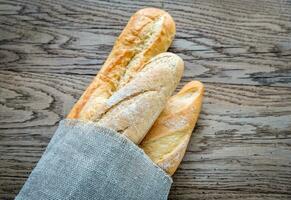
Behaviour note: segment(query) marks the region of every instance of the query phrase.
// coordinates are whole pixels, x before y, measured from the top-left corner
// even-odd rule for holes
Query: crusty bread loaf
[[[192,81],[184,86],[180,91],[169,99],[165,108],[152,127],[140,145],[140,146],[153,161],[155,163],[171,175],[175,172],[181,161],[185,153],[191,134],[199,115],[201,107],[204,88],[203,84],[197,81]]]
[[[183,73],[184,65],[182,59],[177,55],[170,53],[162,53],[152,59],[145,65],[144,69],[140,72],[127,84],[112,95],[94,114],[97,125],[103,126],[109,128],[111,128],[127,137],[136,144],[139,144],[164,108],[168,99],[175,89]]]
[[[137,12],[132,16],[127,25],[116,41],[112,50],[109,56],[98,74],[72,109],[67,118],[76,118],[84,120],[96,121],[95,111],[99,109],[106,100],[113,94],[132,79],[144,66],[145,63],[158,54],[166,51],[170,45],[175,35],[175,23],[169,14],[162,10],[154,8],[145,8]]]

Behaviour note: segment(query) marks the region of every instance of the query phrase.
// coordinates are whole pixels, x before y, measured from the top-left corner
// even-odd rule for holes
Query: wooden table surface
[[[236,0],[166,1],[117,1],[71,0],[50,1],[38,0],[0,0],[0,151],[0,199],[12,199],[18,192],[45,149],[61,119],[65,116],[95,75],[109,53],[115,40],[133,13],[138,9],[151,6],[165,9],[174,17],[177,27],[177,35],[169,51],[176,53],[184,59],[186,65],[185,73],[179,88],[188,81],[196,79],[205,83],[206,91],[202,112],[185,157],[175,176],[169,199],[291,199],[291,2],[287,0],[245,1]]]

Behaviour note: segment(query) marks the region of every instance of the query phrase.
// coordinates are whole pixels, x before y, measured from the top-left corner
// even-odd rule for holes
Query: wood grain
[[[291,20],[290,10],[291,5],[284,1],[280,4],[270,1],[263,1],[255,4],[251,1],[241,4],[237,1],[224,2],[206,1],[191,3],[181,2],[177,3],[169,2],[160,3],[147,2],[134,4],[127,2],[109,2],[73,1],[66,0],[57,2],[53,1],[8,1],[2,0],[3,9],[8,8],[1,16],[2,21],[1,30],[3,36],[0,54],[5,69],[17,71],[83,74],[89,74],[94,75],[107,56],[116,37],[121,31],[132,13],[141,7],[150,6],[162,7],[170,12],[173,16],[177,23],[177,36],[170,51],[176,52],[183,57],[187,65],[185,76],[190,77],[194,76],[204,81],[211,81],[241,84],[261,84],[290,86],[291,36],[290,38]]]
[[[184,77],[179,87],[191,80],[198,79],[205,83],[206,91],[202,113],[183,162],[174,177],[174,182],[169,199],[291,199],[291,48],[291,2],[285,0],[275,1],[267,0],[263,1],[215,0],[199,1],[146,1],[142,2],[120,1],[69,0],[55,1],[27,0],[0,0],[0,199],[13,199],[44,151],[60,120],[65,116],[99,69],[112,47],[114,40],[123,28],[132,13],[141,8],[151,6],[166,9],[174,18],[177,25],[177,36],[170,50],[178,54],[185,60],[186,68]]]

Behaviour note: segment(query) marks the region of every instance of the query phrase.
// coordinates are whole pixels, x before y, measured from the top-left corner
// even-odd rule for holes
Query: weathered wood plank
[[[123,28],[131,14],[141,7],[150,6],[163,7],[172,14],[177,24],[177,36],[170,50],[180,55],[186,61],[186,69],[185,76],[190,77],[195,76],[205,82],[216,82],[240,84],[290,86],[291,82],[291,26],[290,3],[279,4],[274,1],[265,1],[254,4],[250,1],[242,3],[235,2],[196,1],[192,3],[166,1],[165,3],[153,2],[132,4],[128,2],[121,2],[63,1],[58,2],[50,1],[12,1],[3,0],[3,8],[9,9],[0,15],[2,23],[0,24],[2,39],[0,46],[0,53],[2,68],[15,71],[84,74],[95,74],[106,58],[117,36]],[[227,11],[222,5],[227,5]]]
[[[174,177],[174,183],[171,193],[171,198],[187,198],[191,196],[195,199],[212,198],[222,198],[225,192],[228,199],[237,198],[254,198],[259,197],[264,198],[291,197],[291,191],[290,183],[291,177],[291,90],[287,87],[254,86],[213,83],[206,83],[206,91],[202,113],[183,162]],[[73,104],[94,76],[76,75],[24,73],[0,71],[1,97],[0,101],[1,107],[0,130],[1,178],[0,197],[13,197],[18,191],[32,169],[42,154],[60,119],[64,117]],[[179,88],[189,80],[185,77],[180,84]]]

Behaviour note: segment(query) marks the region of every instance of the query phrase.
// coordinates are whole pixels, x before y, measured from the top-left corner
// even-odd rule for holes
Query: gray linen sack
[[[71,199],[76,199],[80,200],[85,199],[141,199],[139,200],[148,199],[154,200],[167,199],[168,194],[173,180],[161,169],[153,163],[145,153],[136,145],[126,138],[114,131],[107,128],[97,126],[90,122],[83,122],[79,120],[72,120],[66,119],[61,121],[46,150],[16,198],[16,200]]]

